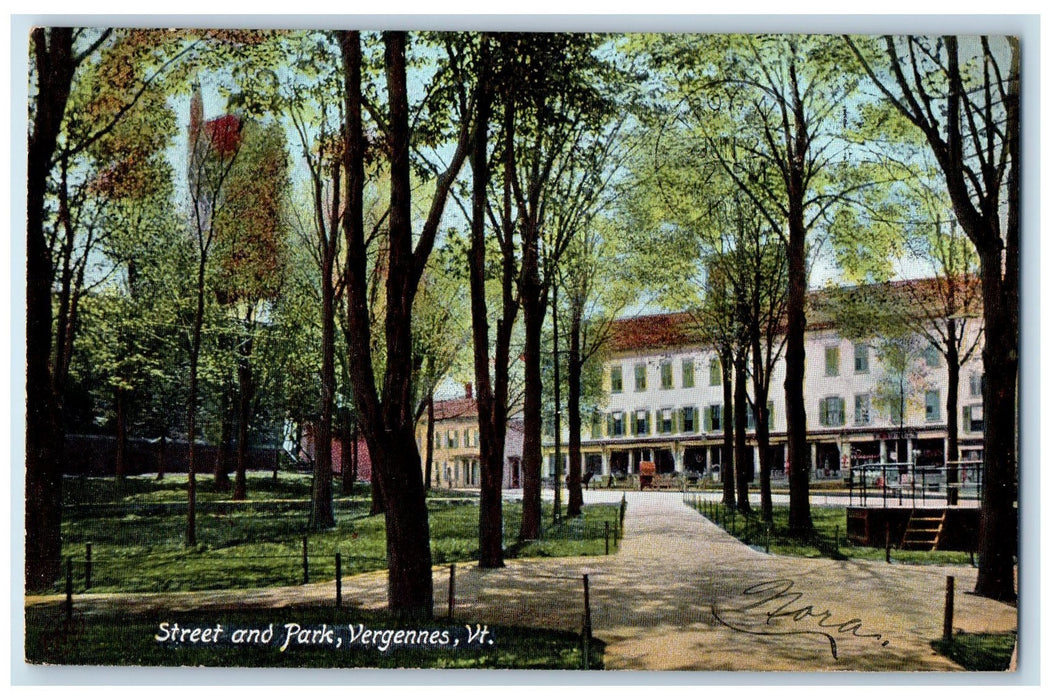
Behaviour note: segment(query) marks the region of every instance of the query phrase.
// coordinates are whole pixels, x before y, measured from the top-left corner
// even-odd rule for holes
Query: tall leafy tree
[[[836,205],[852,192],[866,188],[870,183],[844,184],[842,171],[850,167],[845,145],[838,139],[837,121],[844,115],[859,80],[847,53],[832,37],[789,35],[726,36],[714,38],[701,50],[694,48],[682,54],[685,60],[676,60],[675,41],[670,39],[661,55],[671,59],[672,85],[681,100],[687,118],[702,131],[707,159],[718,163],[743,195],[749,199],[786,247],[788,268],[785,389],[790,493],[789,524],[793,530],[810,530],[809,469],[804,396],[807,265],[808,243]]]
[[[26,340],[27,344],[26,495],[26,585],[29,590],[44,588],[58,575],[60,548],[62,450],[65,432],[62,410],[64,389],[54,356],[52,294],[55,278],[55,263],[45,216],[49,187],[59,180],[55,170],[60,158],[68,162],[109,133],[136,104],[150,85],[193,46],[179,41],[160,41],[160,33],[143,30],[104,30],[64,27],[37,27],[30,34],[30,124],[27,160],[27,237]],[[83,68],[93,66],[105,48],[113,49],[118,59],[115,80],[100,83],[100,93],[110,100],[75,142],[67,140],[59,152],[59,137],[73,116],[68,108],[74,79]],[[68,347],[63,347],[63,356],[72,357]]]
[[[479,566],[483,568],[503,567],[502,485],[504,452],[509,404],[509,368],[512,331],[519,308],[519,300],[514,288],[514,280],[517,274],[511,217],[510,178],[505,176],[500,217],[492,214],[489,191],[491,180],[490,150],[488,134],[496,92],[491,68],[494,38],[484,35],[480,38],[478,52],[479,78],[477,104],[477,117],[471,139],[470,165],[472,176],[470,219],[469,284],[471,303],[473,362],[479,422],[481,482],[479,524]],[[499,301],[496,305],[495,338],[491,346],[490,311],[486,281],[495,276],[499,281]],[[486,237],[486,222],[491,216],[494,221],[492,237]],[[490,261],[494,239],[498,250],[497,261]],[[501,81],[502,93],[510,92],[509,82]],[[511,162],[504,158],[505,171]],[[502,58],[502,50],[495,54]]]
[[[603,87],[610,67],[597,57],[601,36],[578,34],[526,35],[505,36],[501,47],[509,62],[501,80],[513,80],[514,89],[505,91],[501,129],[504,163],[503,176],[507,178],[520,245],[517,286],[524,325],[523,363],[526,387],[523,406],[523,514],[519,537],[532,540],[539,536],[540,516],[542,409],[541,341],[551,287],[558,262],[583,219],[590,215],[596,200],[591,195],[603,178],[602,153],[608,154],[612,143],[603,139],[608,124],[609,102]],[[577,160],[577,152],[590,155]]]
[[[388,245],[384,260],[386,268],[386,305],[384,321],[385,368],[379,386],[374,375],[372,342],[359,342],[349,348],[348,363],[361,426],[385,502],[388,567],[388,606],[393,612],[414,617],[430,617],[433,613],[433,590],[428,522],[420,459],[413,430],[412,310],[419,284],[436,238],[449,191],[467,155],[473,108],[460,116],[460,128],[449,166],[436,180],[434,195],[418,235],[414,235],[410,179],[414,135],[419,135],[410,124],[406,57],[409,38],[404,32],[387,32],[382,35],[387,111],[370,110],[381,125],[391,181]],[[346,277],[349,332],[359,339],[373,338],[369,321],[363,202],[365,182],[365,134],[362,106],[369,99],[363,90],[363,53],[360,33],[347,31],[339,34],[345,85],[344,170],[346,174],[346,202],[342,221],[347,252]]]
[[[289,185],[287,156],[284,133],[277,123],[246,122],[241,129],[241,146],[234,166],[225,184],[227,204],[216,217],[216,255],[219,271],[216,293],[220,303],[231,317],[234,325],[232,332],[237,382],[237,406],[236,410],[237,446],[234,500],[243,500],[246,496],[247,453],[253,405],[259,382],[253,367],[253,350],[258,336],[270,326],[269,311],[282,290],[287,263],[287,239],[285,205]]]
[[[195,90],[191,103],[189,131],[188,173],[190,205],[190,226],[194,249],[194,283],[195,304],[189,340],[190,349],[187,410],[187,435],[189,444],[188,497],[186,546],[195,546],[197,541],[196,520],[196,475],[198,468],[197,428],[198,412],[199,369],[202,346],[202,332],[209,293],[209,271],[217,236],[217,223],[230,201],[227,183],[242,146],[241,134],[242,122],[235,115],[226,115],[209,122],[204,122],[203,103],[199,90]]]
[[[986,486],[981,509],[980,565],[976,593],[1000,600],[1015,600],[1014,557],[1017,551],[1016,483],[1016,399],[1017,395],[1020,186],[1020,87],[1021,49],[1017,37],[887,36],[873,43],[859,38],[845,38],[881,95],[923,135],[942,171],[956,218],[977,250],[981,268],[985,341],[983,356],[986,378],[983,394],[985,413],[984,453]]]
[[[601,359],[611,337],[614,318],[637,296],[622,276],[623,237],[608,216],[597,216],[573,241],[567,250],[562,268],[569,271],[561,282],[565,300],[567,347],[566,363],[567,371],[568,452],[569,464],[567,480],[567,517],[580,516],[583,502],[581,435],[584,415],[596,411],[601,387]]]

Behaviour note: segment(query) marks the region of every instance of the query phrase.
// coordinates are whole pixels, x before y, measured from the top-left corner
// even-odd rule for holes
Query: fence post
[[[342,604],[342,566],[341,553],[336,551],[335,556],[336,595],[336,607],[340,608]]]
[[[770,552],[770,540],[771,528],[769,523],[765,525],[765,551],[768,555]]]
[[[953,637],[952,628],[954,609],[954,576],[946,576],[946,588],[942,638],[944,643],[950,643]]]
[[[448,612],[447,616],[451,619],[453,617],[455,602],[455,563],[450,564],[448,600]]]
[[[304,536],[302,539],[302,554],[303,576],[303,583],[305,584],[309,583],[308,556],[308,537]]]
[[[608,520],[604,522],[605,528],[605,554],[608,556],[610,552],[610,541],[609,543],[610,535],[610,525]]]
[[[66,561],[66,595],[65,606],[67,622],[72,620],[73,604],[72,596],[73,594],[73,562],[72,557],[68,557]]]
[[[891,548],[890,523],[889,520],[885,523],[885,559],[886,563],[890,563],[891,559],[890,554]]]
[[[85,566],[85,590],[89,590],[92,585],[92,543],[88,542],[85,546],[86,550],[85,557],[86,555]]]
[[[838,553],[840,548],[839,545],[840,541],[839,532],[839,527],[837,524],[835,527],[835,552]]]
[[[592,627],[590,606],[589,583],[589,574],[583,574],[584,602],[584,622],[582,634],[584,653],[583,665],[586,671],[589,667],[589,653]]]

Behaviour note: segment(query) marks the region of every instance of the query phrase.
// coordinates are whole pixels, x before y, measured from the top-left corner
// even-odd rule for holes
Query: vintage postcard
[[[546,670],[598,675],[600,671],[999,672],[1008,683],[1020,659],[1020,534],[1021,292],[1023,69],[1037,48],[1010,31],[894,34],[721,31],[444,31],[364,30],[319,22],[319,29],[26,26],[26,170],[26,337],[24,659],[33,670],[69,666]]]

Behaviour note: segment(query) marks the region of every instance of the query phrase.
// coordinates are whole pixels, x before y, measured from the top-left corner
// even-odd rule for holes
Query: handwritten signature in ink
[[[789,579],[775,579],[750,585],[742,591],[742,595],[756,599],[739,607],[720,611],[714,602],[710,608],[717,622],[735,631],[762,636],[816,635],[828,641],[832,657],[838,660],[837,634],[880,641],[883,648],[891,644],[879,633],[865,633],[861,631],[863,621],[857,617],[842,621],[833,620],[834,614],[827,608],[818,613],[814,606],[798,603],[804,594],[793,590],[795,582]],[[760,614],[765,614],[766,624],[771,625],[776,620],[785,619],[796,623],[813,622],[821,629],[796,629],[779,631],[750,629],[741,625],[749,623],[729,621],[727,613],[746,613],[757,610]]]

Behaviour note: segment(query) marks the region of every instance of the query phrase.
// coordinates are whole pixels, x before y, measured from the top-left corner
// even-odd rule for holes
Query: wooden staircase
[[[915,511],[911,513],[901,544],[901,550],[918,550],[933,551],[937,550],[945,526],[947,511],[943,509],[939,515],[933,515],[927,514],[917,515]]]

